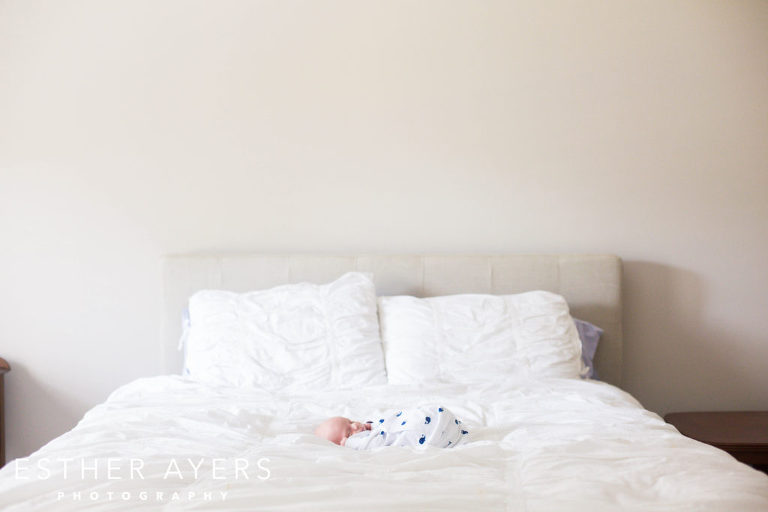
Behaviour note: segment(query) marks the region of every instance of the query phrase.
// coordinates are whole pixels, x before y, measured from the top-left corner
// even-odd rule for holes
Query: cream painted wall
[[[161,372],[160,256],[195,251],[543,252],[613,252],[625,259],[626,388],[652,410],[768,408],[768,67],[768,1],[605,2],[377,1],[27,1],[0,1],[0,353],[15,366],[6,379],[9,457],[23,456],[74,425],[80,415],[125,381]]]

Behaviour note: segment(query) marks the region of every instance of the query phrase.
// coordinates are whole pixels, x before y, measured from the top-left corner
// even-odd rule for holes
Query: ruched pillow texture
[[[375,288],[370,274],[351,272],[328,284],[321,285],[306,283],[283,285],[271,289],[244,293],[216,290],[205,290],[195,293],[189,300],[190,325],[187,340],[186,372],[191,378],[208,383],[273,390],[290,390],[339,389],[387,383],[378,326]]]
[[[542,290],[512,295],[460,295],[425,298],[398,296],[379,298],[379,313],[388,379],[393,384],[500,382],[511,377],[533,378],[552,377],[578,378],[583,370],[581,359],[581,344],[566,301],[559,295]]]

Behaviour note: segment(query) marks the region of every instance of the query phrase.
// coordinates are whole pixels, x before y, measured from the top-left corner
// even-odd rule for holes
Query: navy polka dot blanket
[[[367,423],[371,424],[371,429],[353,435],[347,439],[345,446],[357,450],[367,450],[385,446],[415,447],[428,446],[443,448],[450,448],[467,441],[469,430],[449,410],[443,407],[435,406],[393,410],[385,415],[368,420]]]

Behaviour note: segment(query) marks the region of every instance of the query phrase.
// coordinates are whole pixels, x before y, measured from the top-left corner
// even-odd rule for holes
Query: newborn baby
[[[365,450],[383,446],[431,446],[443,448],[451,448],[462,442],[469,433],[458,419],[448,410],[442,407],[424,407],[420,408],[396,410],[379,418],[362,423],[339,417],[330,418],[317,427],[315,434],[336,444],[358,450]]]

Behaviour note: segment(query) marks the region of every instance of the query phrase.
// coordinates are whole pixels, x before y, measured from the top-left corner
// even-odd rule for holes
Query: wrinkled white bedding
[[[530,512],[644,510],[768,511],[768,477],[733,460],[727,453],[683,437],[654,414],[643,409],[632,397],[610,385],[576,379],[532,380],[482,386],[399,387],[380,386],[356,390],[286,395],[203,385],[177,376],[140,379],[117,390],[106,402],[89,411],[75,429],[59,437],[28,458],[11,463],[0,472],[0,510],[8,512],[34,510],[239,510],[321,511],[354,510],[517,510]],[[453,450],[438,449],[384,448],[378,451],[360,452],[336,446],[311,435],[312,426],[325,417],[339,415],[362,419],[403,404],[447,406],[472,429],[472,441]],[[83,463],[69,462],[66,480],[62,462],[54,464],[47,479],[40,462],[83,457]],[[141,477],[129,478],[129,460],[141,460]],[[115,470],[108,480],[107,467],[109,459]],[[196,476],[186,457],[199,466]]]

